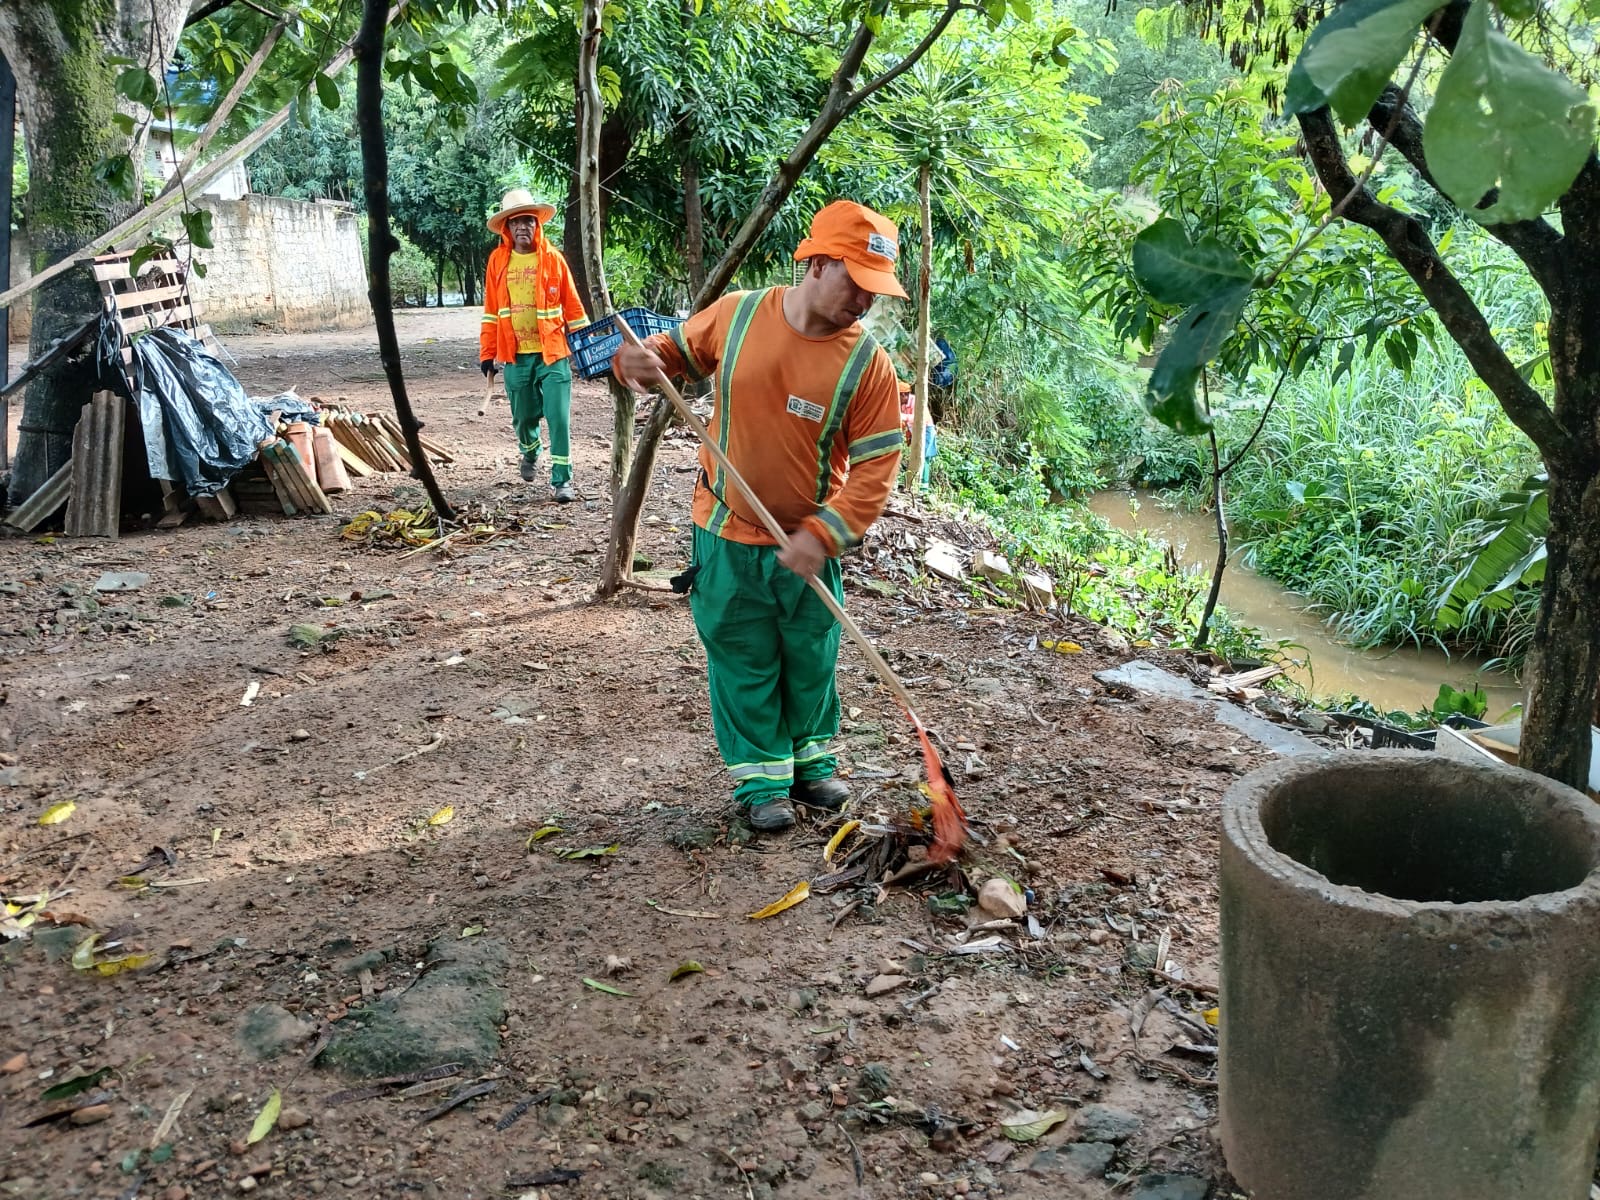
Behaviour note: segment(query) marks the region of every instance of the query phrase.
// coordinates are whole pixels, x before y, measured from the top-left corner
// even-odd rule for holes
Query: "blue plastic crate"
[[[573,368],[580,378],[590,380],[609,374],[611,360],[621,345],[623,339],[613,317],[608,315],[597,319],[589,325],[568,334],[568,344],[573,360]],[[657,333],[667,332],[683,323],[681,318],[663,315],[641,307],[622,309],[619,314],[641,339]]]

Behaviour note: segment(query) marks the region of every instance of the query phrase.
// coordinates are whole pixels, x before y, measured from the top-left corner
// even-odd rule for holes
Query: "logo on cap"
[[[897,260],[897,247],[894,241],[879,232],[870,232],[867,241],[867,249],[869,253],[879,255],[886,258],[892,263]]]

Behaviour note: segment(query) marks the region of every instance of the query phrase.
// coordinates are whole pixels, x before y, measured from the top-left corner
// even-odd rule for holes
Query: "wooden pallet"
[[[209,327],[202,322],[189,294],[186,266],[175,253],[158,254],[141,263],[137,275],[131,272],[133,251],[100,255],[93,260],[92,270],[104,304],[113,313],[121,333],[121,352],[125,365],[132,362],[131,335],[162,327],[180,328],[201,342],[211,353],[219,353],[220,346]]]

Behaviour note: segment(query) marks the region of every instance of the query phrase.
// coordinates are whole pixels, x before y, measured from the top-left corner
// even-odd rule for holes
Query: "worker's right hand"
[[[496,366],[494,358],[485,358],[480,361],[480,368],[483,374],[487,378],[492,379],[496,372]]]
[[[638,393],[646,393],[665,373],[665,363],[655,352],[644,345],[637,345],[624,342],[612,360],[613,375],[625,386]]]

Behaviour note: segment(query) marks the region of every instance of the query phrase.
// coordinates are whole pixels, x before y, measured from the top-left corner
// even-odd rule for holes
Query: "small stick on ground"
[[[1150,974],[1178,988],[1190,991],[1196,994],[1212,997],[1217,997],[1219,993],[1218,986],[1177,977],[1155,968],[1150,968]]]
[[[498,1089],[499,1084],[498,1080],[488,1080],[464,1087],[438,1106],[428,1111],[418,1118],[416,1126],[420,1127],[451,1111],[470,1100],[489,1094]]]
[[[496,1132],[504,1132],[519,1120],[534,1106],[554,1096],[555,1088],[547,1088],[539,1092],[530,1094],[524,1097],[496,1122],[495,1128]]]
[[[737,1160],[727,1151],[719,1148],[719,1152],[733,1165],[743,1181],[746,1200],[754,1200],[753,1188],[748,1174]]]
[[[862,1157],[856,1143],[842,1123],[835,1121],[835,1126],[844,1138],[850,1149],[856,1181],[859,1187],[864,1185],[865,1170]]]
[[[382,770],[391,767],[398,766],[437,749],[444,744],[445,738],[444,733],[437,733],[430,742],[377,767],[365,772],[358,773],[358,778],[365,778]]]
[[[856,898],[842,908],[833,920],[830,929],[830,936],[846,918],[861,907],[863,902],[860,898]]]

